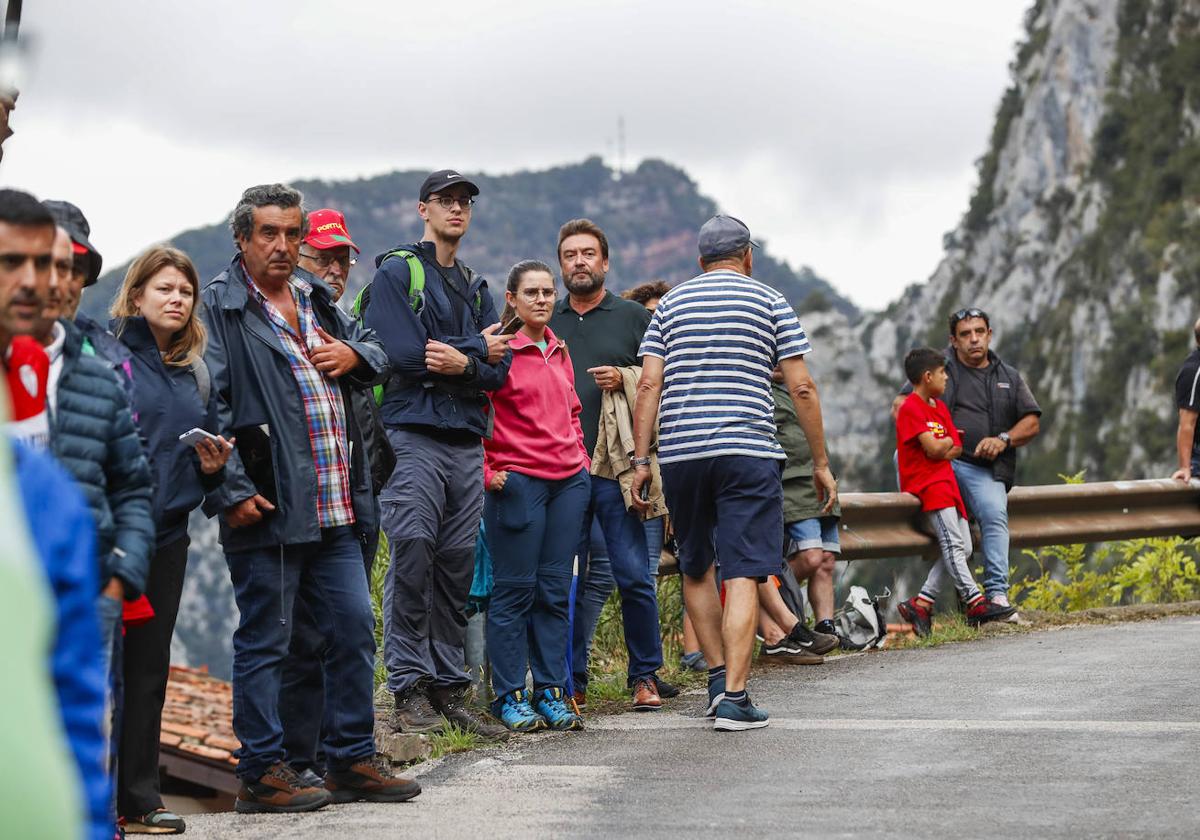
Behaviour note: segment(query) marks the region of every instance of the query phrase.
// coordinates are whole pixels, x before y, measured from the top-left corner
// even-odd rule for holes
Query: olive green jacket
[[[821,516],[822,512],[813,481],[813,467],[811,449],[798,420],[792,400],[785,386],[772,382],[772,389],[777,439],[787,455],[787,461],[782,475],[783,487],[783,517],[785,524]],[[831,515],[840,517],[840,506],[835,504]]]

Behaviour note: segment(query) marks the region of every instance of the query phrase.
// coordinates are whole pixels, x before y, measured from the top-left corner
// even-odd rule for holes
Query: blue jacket
[[[250,297],[238,254],[227,270],[206,284],[202,292],[203,307],[200,313],[210,333],[205,355],[217,404],[219,428],[227,438],[246,427],[267,425],[278,508],[253,525],[232,529],[221,515],[221,540],[226,553],[274,546],[318,542],[321,536],[317,518],[317,482],[302,401],[287,356],[258,303]],[[347,343],[363,361],[355,370],[337,380],[345,411],[347,436],[351,454],[350,480],[358,537],[364,541],[376,535],[367,533],[374,518],[374,500],[365,444],[349,400],[353,388],[370,388],[386,379],[391,370],[385,353],[374,333],[353,320],[333,303],[332,290],[315,276],[298,271],[313,288],[311,299],[315,316],[325,331]],[[236,450],[225,466],[225,482],[205,498],[204,509],[211,517],[257,493]]]
[[[88,837],[92,840],[111,840],[115,832],[109,816],[110,788],[102,727],[107,679],[102,663],[95,603],[98,587],[95,557],[95,530],[89,510],[75,483],[50,456],[13,443],[16,477],[30,533],[54,596],[56,631],[50,662],[63,725],[79,774],[88,812]]]
[[[85,315],[79,314],[73,322],[83,336],[83,352],[87,355],[94,355],[107,364],[117,375],[126,392],[128,399],[132,404],[132,373],[129,350],[111,333],[103,326]],[[134,418],[136,423],[136,412]]]
[[[202,474],[195,450],[179,441],[179,436],[196,427],[218,434],[216,399],[210,388],[207,404],[202,404],[196,377],[190,368],[164,364],[154,337],[143,317],[114,320],[110,326],[128,352],[132,375],[133,409],[151,467],[155,490],[152,509],[156,532],[156,545],[160,548],[181,538],[187,533],[188,514],[202,503],[205,493],[216,489],[224,480],[223,470],[210,476]]]
[[[434,243],[423,242],[403,247],[419,255],[426,268],[423,304],[417,314],[409,303],[409,269],[406,259],[377,257],[377,272],[370,288],[370,301],[363,320],[381,339],[394,373],[386,388],[381,411],[384,424],[390,427],[417,425],[442,430],[468,431],[484,437],[488,432],[486,392],[502,387],[512,361],[509,352],[495,365],[488,364],[486,342],[479,332],[499,320],[485,280],[461,263],[457,264],[467,282],[466,301],[446,288],[438,270]],[[476,361],[476,375],[452,377],[428,372],[425,361],[425,343],[432,338],[456,348]]]
[[[155,532],[151,510],[152,489],[150,471],[132,419],[124,388],[106,363],[82,352],[83,336],[73,324],[60,320],[66,330],[62,370],[57,383],[57,404],[50,421],[51,451],[80,486],[92,512],[96,526],[101,588],[115,575],[124,582],[127,599],[136,599],[144,590]]]

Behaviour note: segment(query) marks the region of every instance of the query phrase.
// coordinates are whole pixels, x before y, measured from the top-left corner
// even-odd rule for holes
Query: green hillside
[[[682,170],[661,161],[646,160],[635,171],[619,176],[595,156],[580,163],[546,170],[499,175],[472,174],[482,190],[470,230],[459,256],[490,279],[496,294],[511,264],[534,257],[555,266],[556,231],[565,220],[586,215],[607,231],[613,251],[608,286],[617,291],[651,280],[678,282],[696,274],[696,233],[701,223],[719,209]],[[374,256],[396,245],[413,241],[422,231],[415,207],[419,187],[427,171],[398,172],[357,181],[297,181],[310,208],[332,207],[345,213],[350,231],[364,253],[351,276],[351,293],[371,279]],[[780,289],[800,313],[833,307],[855,318],[857,309],[806,266],[796,271],[764,250],[755,257],[756,277]],[[191,255],[204,279],[214,276],[227,264],[234,250],[227,226],[221,223],[181,233],[170,241]],[[84,297],[83,310],[97,317],[103,314],[125,270],[124,264],[110,271]]]

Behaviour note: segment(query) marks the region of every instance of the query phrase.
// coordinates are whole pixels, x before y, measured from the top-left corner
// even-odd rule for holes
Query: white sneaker
[[[1008,598],[1006,594],[997,594],[989,596],[989,600],[993,603],[1005,607],[1011,606]]]
[[[1015,612],[1003,621],[1006,623],[1019,624],[1022,624],[1020,616],[1018,612]]]

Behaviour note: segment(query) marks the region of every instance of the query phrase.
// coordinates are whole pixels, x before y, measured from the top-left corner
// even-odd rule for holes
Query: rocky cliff
[[[1176,367],[1192,346],[1191,325],[1200,313],[1200,142],[1200,1],[1157,0],[1038,0],[1026,14],[1026,34],[1011,65],[1012,83],[1000,102],[990,146],[978,163],[980,183],[959,225],[945,237],[945,255],[927,283],[909,288],[894,304],[852,326],[830,316],[814,326],[826,335],[828,350],[814,355],[835,450],[852,489],[892,489],[888,403],[903,379],[900,362],[908,348],[919,344],[946,345],[946,315],[963,306],[979,306],[991,314],[997,352],[1023,370],[1044,410],[1042,435],[1022,453],[1021,483],[1054,482],[1056,473],[1085,469],[1094,480],[1168,474],[1173,460],[1174,417],[1172,383]]]

